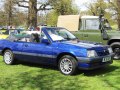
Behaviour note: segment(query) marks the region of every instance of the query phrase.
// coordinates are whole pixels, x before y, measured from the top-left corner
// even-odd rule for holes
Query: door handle
[[[26,47],[28,47],[28,44],[23,45]]]

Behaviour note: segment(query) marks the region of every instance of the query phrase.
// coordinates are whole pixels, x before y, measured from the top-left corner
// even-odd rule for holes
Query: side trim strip
[[[23,52],[13,51],[14,54],[19,54],[23,55],[36,56],[43,57],[52,58],[56,58],[56,56],[55,55],[51,55],[43,54],[31,53]]]

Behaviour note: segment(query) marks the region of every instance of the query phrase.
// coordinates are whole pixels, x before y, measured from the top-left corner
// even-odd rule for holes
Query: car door
[[[25,44],[24,42],[23,49],[22,53],[25,59],[26,60],[31,62],[42,63],[52,63],[53,53],[52,47],[50,43],[49,45],[42,43],[36,43],[30,42],[26,42]]]
[[[15,58],[21,60],[23,59],[21,53],[22,53],[23,45],[24,42],[18,41],[12,41],[14,42],[9,43],[11,42],[7,43],[6,44],[14,46],[12,48],[13,53],[15,54]]]
[[[84,30],[83,36],[83,40],[95,42],[102,42],[103,41],[101,36],[101,32],[98,30]]]
[[[52,43],[47,42],[49,43],[41,42],[42,41],[44,40],[42,40],[43,38],[40,39],[39,37],[40,40],[37,41],[40,41],[40,42],[25,42],[23,46],[23,52],[22,50],[24,58],[29,61],[32,62],[43,63],[52,64],[53,62],[53,57],[54,59],[53,52],[53,47]],[[44,37],[46,37],[44,33],[43,36]],[[44,39],[48,41],[50,41],[46,39],[48,38]]]

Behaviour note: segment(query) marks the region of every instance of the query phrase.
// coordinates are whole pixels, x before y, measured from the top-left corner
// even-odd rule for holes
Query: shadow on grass
[[[103,80],[106,84],[107,82],[107,86],[108,85],[111,87],[115,88],[115,90],[120,90],[120,88],[117,86],[116,85],[120,83],[120,81],[119,80],[119,78],[117,79],[119,82],[114,83],[116,84],[111,83],[109,80]]]
[[[86,85],[87,80],[86,79],[82,79],[83,76],[81,75],[80,77],[80,74],[84,73],[85,76],[93,76],[107,74],[117,69],[119,69],[119,67],[111,65],[107,67],[99,69],[87,71],[83,70],[79,70],[79,73],[75,76],[65,76],[61,74],[59,73],[61,72],[56,72],[57,69],[58,71],[57,67],[45,65],[35,64],[31,63],[21,62],[21,64],[30,67],[34,67],[39,68],[37,69],[35,69],[31,68],[26,71],[20,72],[17,74],[13,76],[4,78],[0,82],[0,89],[7,90],[38,90],[76,90],[89,89],[89,87],[90,86]],[[119,90],[119,87],[117,87],[106,78],[105,78],[106,83],[107,83],[112,87],[116,88],[116,90]],[[119,76],[119,73],[115,75]],[[40,68],[44,68],[43,69],[39,69]]]
[[[33,69],[32,68],[29,70],[24,72],[24,70],[18,74],[17,74],[13,76],[4,78],[1,82],[0,80],[0,89],[5,90],[73,90],[87,88],[89,87],[82,85],[86,82],[82,81],[80,82],[81,84],[76,83],[75,81],[79,82],[77,78],[76,80],[76,77],[66,76],[63,75],[58,72],[57,73],[55,68],[53,71],[53,68],[54,67],[44,67],[44,69]],[[41,68],[41,67],[43,68],[43,66],[35,64],[27,63],[22,63],[22,64],[27,66]],[[52,69],[52,70],[45,70],[47,69]]]
[[[23,65],[26,66],[33,67],[46,69],[55,70],[56,70],[57,72],[58,68],[59,67],[51,65],[41,64],[34,63],[22,61],[18,61],[18,63]]]
[[[120,67],[111,65],[108,66],[104,67],[92,70],[78,70],[76,74],[74,75],[76,76],[82,74],[84,74],[86,76],[94,76],[99,75],[97,76],[109,73],[115,70],[120,68]],[[41,68],[51,70],[59,71],[58,68],[57,66],[47,65],[40,64],[32,63],[25,62],[21,62],[22,65],[33,67]],[[60,73],[61,72],[59,72],[59,73]]]
[[[112,66],[108,66],[96,69],[92,70],[81,70],[82,74],[83,72],[85,76],[94,76],[98,75],[99,76],[100,75],[107,74],[114,71],[115,70],[120,68],[120,67],[114,66],[110,65]]]

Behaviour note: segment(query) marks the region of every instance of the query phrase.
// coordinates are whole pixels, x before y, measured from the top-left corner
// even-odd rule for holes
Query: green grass
[[[113,64],[107,67],[101,69],[91,70],[89,71],[79,70],[78,74],[74,76],[68,76],[62,75],[55,67],[36,65],[37,64],[32,64],[24,63],[20,62],[19,64],[15,65],[5,65],[3,61],[1,55],[0,57],[0,90],[120,90],[120,60],[114,60]],[[98,40],[94,37],[96,36],[91,36],[92,40]],[[81,37],[79,33],[76,33],[76,34],[81,40]]]
[[[74,76],[65,76],[60,73],[55,67],[45,66],[38,65],[34,64],[28,64],[20,62],[19,64],[15,65],[5,65],[3,61],[1,56],[0,59],[0,90],[120,90],[120,61],[113,61],[115,62],[111,65],[107,67],[100,69],[99,69],[88,71],[79,70],[78,74]]]

